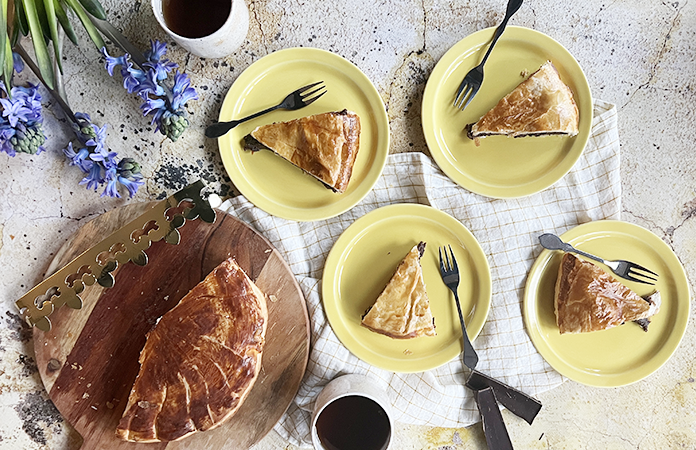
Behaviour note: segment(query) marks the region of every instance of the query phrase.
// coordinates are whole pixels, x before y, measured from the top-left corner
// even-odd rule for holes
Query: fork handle
[[[242,123],[265,114],[279,108],[281,105],[274,106],[241,119],[224,122],[217,122],[210,125],[205,129],[205,136],[209,138],[217,138],[224,135],[230,130],[234,128],[238,125]]]
[[[551,233],[545,233],[539,236],[539,241],[544,248],[551,250],[561,250],[565,252],[569,252],[576,253],[598,262],[605,264],[607,263],[604,259],[577,249],[570,244],[562,241],[561,238]]]
[[[605,260],[601,258],[596,256],[577,249],[575,248],[571,245],[566,243],[563,250],[567,252],[570,252],[578,254],[603,264],[607,264]]]
[[[464,321],[459,299],[456,290],[454,290],[454,294],[459,318],[463,336],[464,348],[464,353],[463,360],[464,364],[472,370],[474,370],[477,364],[479,359],[477,354],[472,345],[467,333]]]
[[[506,14],[503,20],[496,30],[492,41],[480,65],[482,66],[484,65],[497,41],[500,37],[504,31],[510,18],[518,11],[522,4],[524,0],[509,0],[507,7]]]

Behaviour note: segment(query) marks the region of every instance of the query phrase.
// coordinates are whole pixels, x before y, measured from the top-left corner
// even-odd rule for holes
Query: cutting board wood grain
[[[34,328],[34,341],[37,365],[49,396],[66,420],[74,426],[84,439],[81,449],[151,449],[245,449],[257,442],[276,424],[295,396],[305,371],[309,352],[309,322],[304,297],[289,267],[275,248],[262,236],[243,222],[218,210],[216,220],[212,225],[199,220],[188,221],[181,229],[181,243],[175,246],[159,240],[146,251],[150,261],[144,268],[128,262],[114,272],[115,286],[108,289],[95,285],[86,288],[82,295],[84,307],[78,311],[63,306],[51,315],[52,329],[47,333]],[[115,429],[125,408],[130,390],[139,370],[138,358],[148,332],[156,323],[158,318],[170,309],[214,268],[229,256],[234,256],[238,263],[268,296],[269,321],[260,375],[242,407],[231,419],[215,429],[195,434],[177,442],[146,444],[123,442],[115,436]],[[152,202],[125,206],[103,214],[84,226],[64,244],[46,272],[52,274],[87,249],[150,208]]]

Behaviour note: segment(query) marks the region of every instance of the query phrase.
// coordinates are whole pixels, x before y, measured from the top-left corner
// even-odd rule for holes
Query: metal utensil
[[[278,109],[295,110],[305,107],[312,103],[326,93],[326,87],[321,81],[300,88],[291,93],[279,104],[241,119],[227,122],[217,122],[207,127],[205,131],[205,136],[209,138],[216,138],[222,136],[241,123]],[[315,87],[317,89],[310,90]]]
[[[445,255],[443,260],[443,249],[439,247],[439,253],[440,271],[443,281],[448,288],[452,291],[454,295],[463,336],[464,344],[463,360],[464,364],[472,370],[474,370],[478,362],[478,357],[469,339],[466,329],[463,317],[457,289],[460,281],[460,277],[456,260],[453,252],[451,246],[447,245],[450,253],[448,258],[447,250],[444,251]]]
[[[80,309],[84,305],[80,296],[86,287],[97,283],[103,287],[109,288],[115,286],[116,280],[112,273],[120,266],[130,262],[140,266],[146,265],[149,259],[146,252],[154,242],[164,240],[167,244],[178,245],[182,239],[179,229],[189,222],[198,219],[208,223],[214,223],[216,216],[215,211],[203,197],[204,183],[199,180],[154,205],[144,213],[119,229],[78,256],[62,268],[27,292],[15,303],[26,323],[48,332],[52,328],[49,316],[56,310],[65,305],[74,309]]]
[[[559,237],[551,233],[546,233],[539,236],[539,241],[544,248],[551,250],[560,250],[575,253],[601,263],[607,266],[618,276],[625,279],[636,282],[650,285],[654,285],[657,280],[658,274],[648,269],[630,261],[622,260],[606,260],[602,258],[582,251],[575,248],[571,245],[562,241]],[[636,278],[640,277],[644,279]]]
[[[507,7],[506,14],[503,20],[496,30],[492,41],[481,63],[469,71],[464,78],[458,89],[455,97],[454,106],[461,110],[465,109],[478,92],[483,81],[483,68],[493,48],[505,29],[508,22],[514,13],[518,11],[522,4],[523,0],[509,0]]]

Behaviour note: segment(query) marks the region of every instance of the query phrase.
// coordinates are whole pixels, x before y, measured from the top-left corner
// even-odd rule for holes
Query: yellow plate
[[[422,123],[427,144],[433,157],[439,166],[454,182],[475,193],[494,198],[506,198],[526,196],[547,188],[563,177],[572,167],[584,150],[591,130],[593,107],[590,89],[583,72],[576,60],[562,45],[542,33],[521,27],[508,27],[493,50],[484,70],[484,81],[477,95],[464,111],[458,111],[453,105],[458,87],[469,70],[479,64],[494,34],[495,28],[484,29],[465,38],[453,46],[439,61],[430,76],[425,89],[422,110]],[[576,137],[558,136],[515,138],[493,136],[481,139],[479,148],[466,136],[465,125],[475,122],[525,79],[520,73],[534,73],[546,60],[551,60],[560,73],[561,79],[572,89],[580,114],[579,133]]]
[[[654,372],[666,362],[678,347],[686,329],[690,306],[689,288],[684,269],[671,249],[658,237],[649,231],[634,224],[618,221],[597,221],[581,225],[563,234],[562,239],[579,249],[609,259],[626,259],[637,263],[659,274],[658,281],[654,286],[618,279],[640,295],[648,295],[655,289],[661,292],[662,302],[660,311],[653,317],[647,334],[637,324],[630,323],[607,330],[589,333],[560,335],[555,321],[554,304],[555,282],[562,252],[543,250],[532,267],[527,280],[523,305],[525,323],[530,336],[537,349],[551,366],[568,378],[590,386],[615,387],[629,384],[640,380]],[[609,267],[599,266],[611,274]]]
[[[319,81],[325,81],[327,93],[311,105],[296,111],[278,110],[241,124],[219,139],[219,148],[225,168],[236,187],[247,199],[268,213],[291,220],[310,221],[333,217],[353,207],[369,192],[380,175],[386,161],[389,147],[389,126],[384,104],[372,83],[357,67],[342,57],[327,51],[311,48],[292,48],[272,53],[255,62],[240,75],[227,93],[218,120],[225,121],[241,118],[279,103],[286,96],[295,89]],[[361,120],[360,147],[348,188],[343,194],[334,193],[290,163],[268,151],[250,152],[243,150],[241,140],[257,126],[346,108],[357,113]]]
[[[468,335],[472,341],[481,330],[488,314],[491,300],[491,279],[487,260],[475,237],[458,221],[445,213],[428,206],[416,204],[399,204],[382,207],[369,213],[354,222],[337,240],[326,261],[322,284],[323,303],[330,324],[341,341],[354,355],[375,366],[395,372],[421,372],[440,366],[462,352],[462,335],[453,295],[444,284],[439,272],[438,247],[450,244],[457,260],[461,277],[459,295]],[[360,325],[362,315],[374,302],[388,282],[402,259],[419,240],[427,243],[421,262],[424,279],[436,326],[437,336],[397,340],[372,332]]]

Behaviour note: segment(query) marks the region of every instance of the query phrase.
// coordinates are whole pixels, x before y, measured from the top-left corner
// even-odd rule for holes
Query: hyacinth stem
[[[135,46],[117,29],[106,20],[103,20],[89,14],[88,16],[96,28],[103,34],[118,46],[126,53],[130,54],[132,61],[139,66],[141,70],[146,70],[144,64],[147,60],[141,51]]]
[[[88,13],[89,18],[97,29],[120,48],[124,52],[130,55],[131,61],[137,65],[142,71],[147,71],[147,69],[144,65],[147,61],[147,59],[141,51],[134,45],[116,28],[106,20],[102,20]],[[161,86],[165,92],[165,97],[170,106],[173,99],[173,94],[168,86],[163,83]]]
[[[41,74],[39,68],[19,42],[15,46],[15,51],[19,54],[35,75],[54,98],[61,107],[66,115],[73,123],[78,124],[77,120],[74,113],[68,104],[66,99],[55,89],[51,88],[45,81]],[[58,80],[59,87],[56,88],[62,91],[62,76]]]

